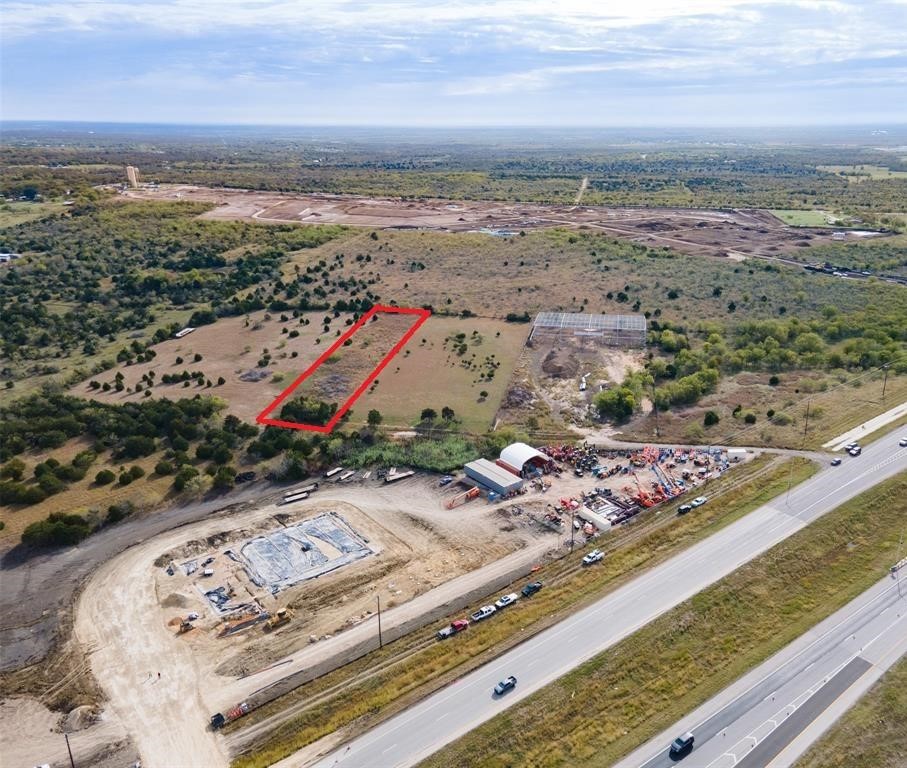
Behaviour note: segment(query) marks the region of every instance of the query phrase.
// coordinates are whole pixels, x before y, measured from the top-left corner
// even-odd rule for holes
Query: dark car
[[[688,504],[680,506],[677,511],[678,515],[682,515],[686,514],[692,510],[692,506]]]
[[[532,596],[542,589],[543,585],[541,581],[537,581],[525,585],[521,591],[524,597],[528,597]]]
[[[253,471],[249,471],[240,473],[235,476],[235,483],[238,484],[254,481],[256,477],[256,473]]]
[[[837,466],[841,465],[842,462],[841,458],[835,458],[830,462],[831,466]]]
[[[516,677],[512,675],[501,681],[494,687],[494,694],[499,696],[515,688],[517,681]]]
[[[210,725],[213,730],[217,730],[224,726],[226,722],[226,719],[223,714],[217,713],[210,717]]]
[[[686,756],[693,748],[694,742],[694,738],[693,734],[688,732],[673,741],[669,749],[669,756],[678,758]]]

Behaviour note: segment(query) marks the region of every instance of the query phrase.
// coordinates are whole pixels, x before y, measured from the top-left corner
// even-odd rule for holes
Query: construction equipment
[[[479,487],[474,487],[453,497],[445,505],[447,509],[452,509],[460,504],[461,504],[476,498],[480,495],[480,491]]]
[[[292,611],[287,608],[280,608],[273,615],[268,618],[264,626],[264,631],[269,632],[289,623],[292,617]]]
[[[186,619],[182,619],[179,626],[178,633],[180,635],[184,634],[192,630],[194,626],[190,620]]]

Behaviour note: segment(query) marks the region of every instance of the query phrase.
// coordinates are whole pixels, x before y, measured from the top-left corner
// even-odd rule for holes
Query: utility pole
[[[70,761],[71,764],[71,768],[75,768],[75,765],[71,749],[69,742],[68,733],[64,733],[66,743]]]
[[[377,595],[377,603],[378,611],[377,609],[378,626],[379,648],[383,648],[383,644],[381,620],[380,595]]]
[[[808,399],[807,402],[805,418],[805,423],[803,435],[803,438],[805,441],[807,433],[809,416],[811,399]]]
[[[571,521],[570,526],[571,530],[570,551],[572,553],[574,549],[575,528],[574,523],[574,519],[575,511],[571,506]]]
[[[887,387],[887,381],[890,364],[886,364],[884,367],[883,365],[884,375],[882,392],[881,396],[883,404],[884,403],[886,387]]]

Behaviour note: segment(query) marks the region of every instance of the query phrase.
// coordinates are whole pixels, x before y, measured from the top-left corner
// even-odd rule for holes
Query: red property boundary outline
[[[330,433],[344,415],[393,358],[412,337],[423,323],[431,316],[431,310],[425,309],[380,305],[375,305],[370,309],[345,333],[312,364],[291,383],[279,396],[256,417],[256,422],[265,425],[316,432],[326,434]],[[285,400],[328,358],[378,313],[417,315],[419,319],[383,358],[349,398],[342,405],[325,425],[305,424],[270,418],[270,414]]]

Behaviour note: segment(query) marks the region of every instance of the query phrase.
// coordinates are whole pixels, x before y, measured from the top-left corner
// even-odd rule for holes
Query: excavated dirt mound
[[[568,378],[575,377],[579,371],[580,363],[578,359],[575,355],[559,350],[552,349],[546,356],[542,364],[542,369],[547,375],[558,378]]]
[[[506,393],[502,406],[506,408],[519,408],[531,404],[534,398],[533,392],[521,386],[513,386]]]
[[[69,733],[82,730],[94,724],[96,720],[96,712],[92,706],[84,705],[76,707],[72,710],[63,718],[62,727],[63,731]]]

